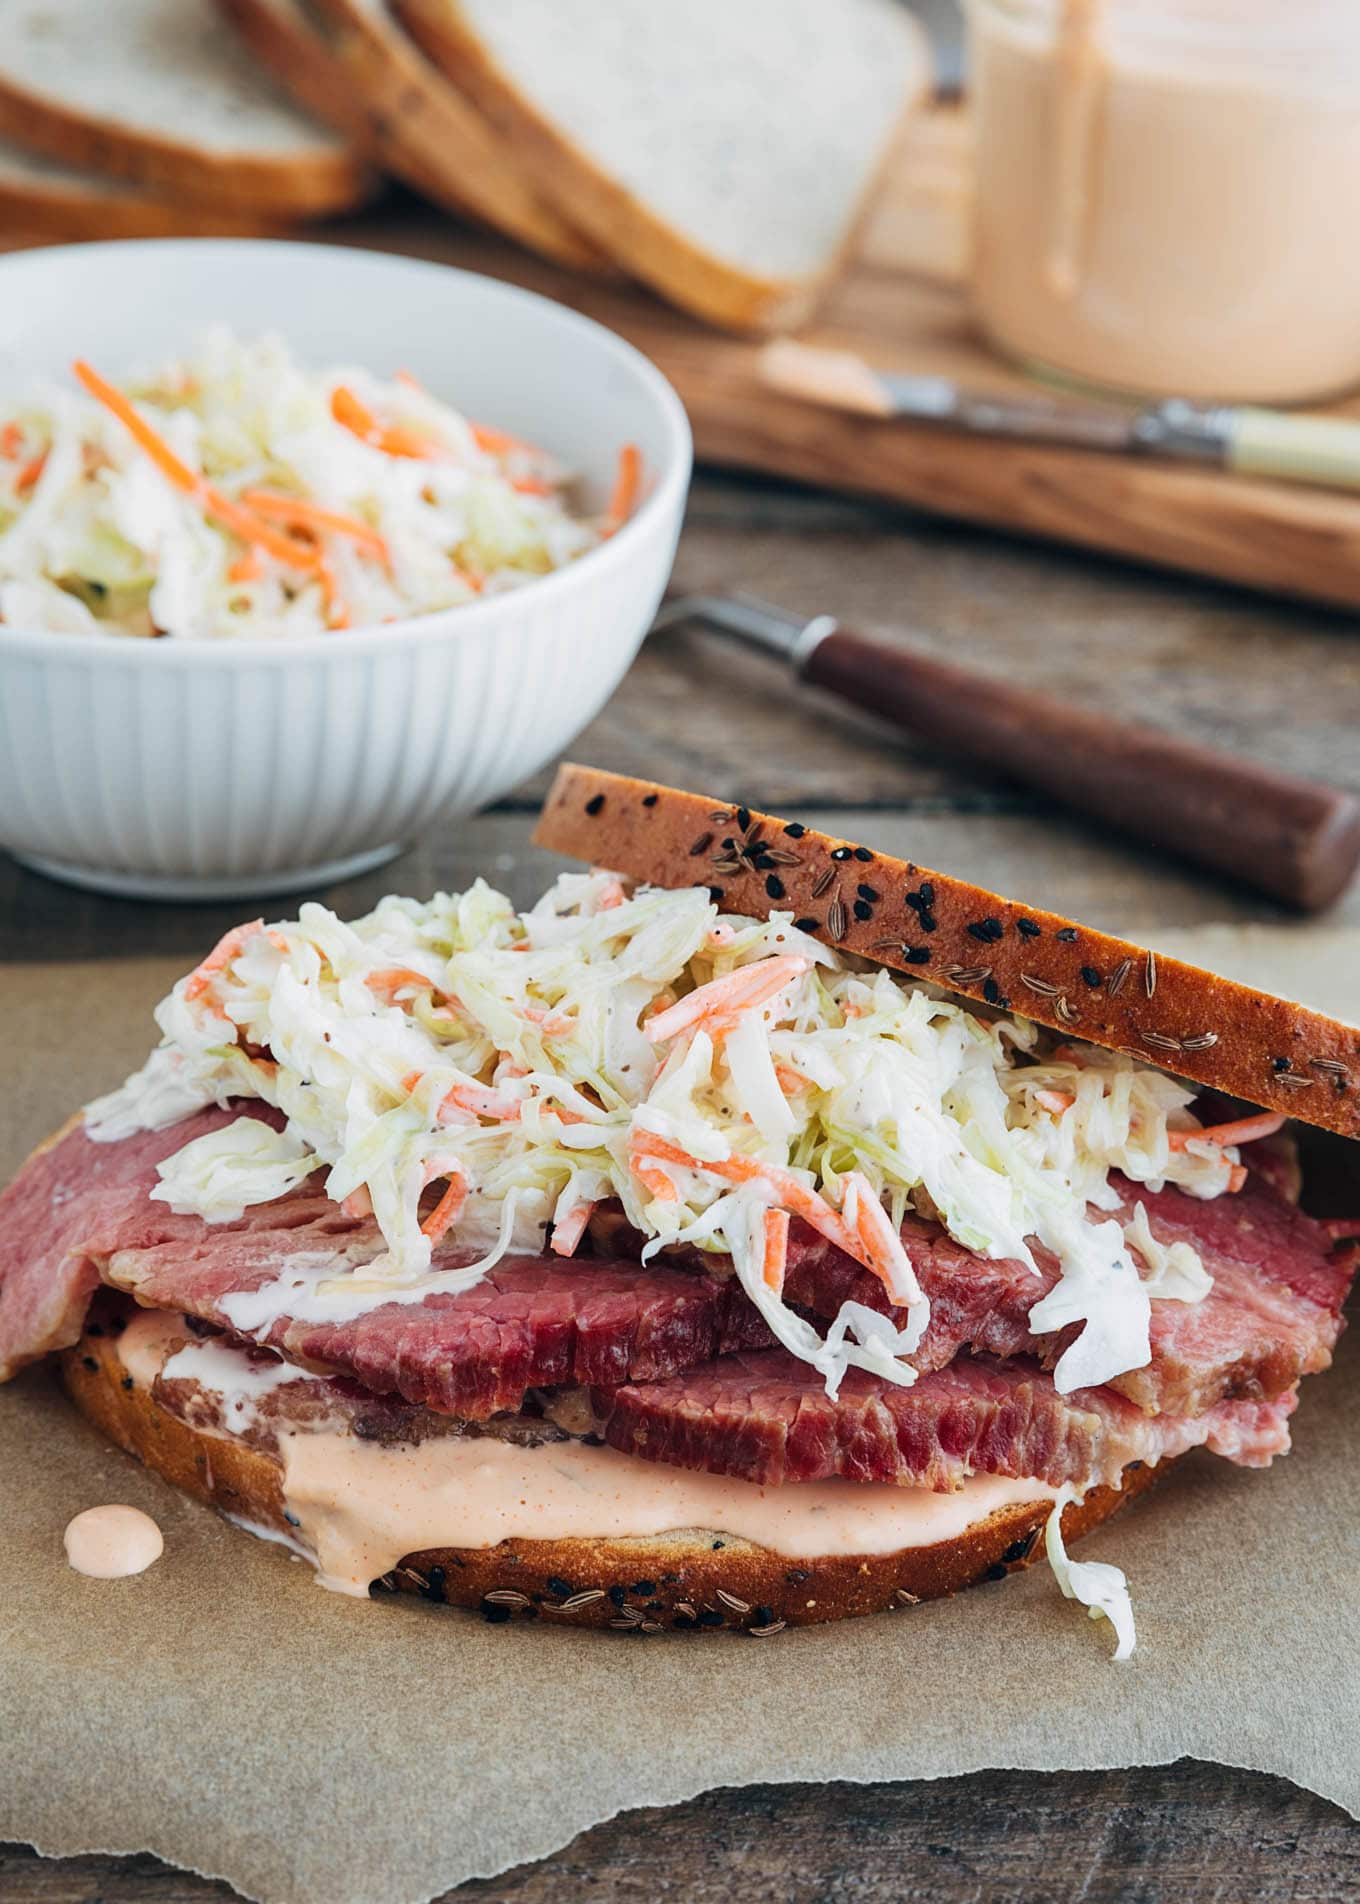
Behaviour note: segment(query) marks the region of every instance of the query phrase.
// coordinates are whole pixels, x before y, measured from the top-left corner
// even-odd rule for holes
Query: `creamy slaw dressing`
[[[270,640],[428,613],[517,586],[571,561],[600,540],[600,528],[568,507],[568,474],[546,452],[470,420],[405,377],[384,381],[359,368],[305,369],[277,337],[246,341],[221,328],[209,332],[189,356],[131,380],[123,392],[183,465],[235,502],[265,494],[273,523],[325,555],[324,571],[300,569],[241,540],[196,495],[176,486],[107,406],[67,384],[43,384],[5,405],[0,435],[0,623],[59,631]],[[289,497],[352,522],[352,532],[310,532],[278,514]],[[342,417],[376,419],[367,438]]]
[[[282,1131],[250,1116],[184,1146],[161,1163],[154,1197],[213,1223],[234,1219],[323,1169],[328,1196],[374,1215],[381,1237],[348,1268],[328,1256],[296,1260],[276,1282],[223,1304],[234,1328],[257,1335],[283,1314],[341,1321],[384,1303],[469,1287],[508,1250],[573,1249],[595,1205],[615,1198],[652,1253],[687,1243],[732,1266],[780,1341],[818,1370],[832,1395],[851,1366],[903,1384],[930,1310],[896,1232],[911,1209],[935,1218],[967,1250],[1036,1266],[1036,1245],[1056,1256],[1062,1274],[1030,1316],[1037,1333],[1081,1325],[1055,1368],[1060,1391],[1096,1386],[1149,1360],[1150,1299],[1198,1300],[1210,1283],[1193,1248],[1158,1246],[1142,1214],[1123,1228],[1110,1172],[1212,1198],[1228,1190],[1238,1158],[1232,1146],[1170,1144],[1171,1131],[1194,1131],[1189,1089],[1122,1054],[1058,1044],[1024,1019],[980,1016],[923,984],[854,965],[793,928],[790,915],[720,921],[706,888],[625,891],[611,875],[566,874],[525,914],[484,884],[425,903],[392,897],[353,925],[310,903],[293,922],[240,927],[157,1007],[163,1043],[121,1089],[87,1107],[86,1128],[100,1142],[167,1125],[210,1103],[257,1098],[285,1115]],[[849,1302],[824,1335],[788,1306],[765,1261],[768,1213],[811,1200],[836,1238],[889,1285],[892,1317]],[[432,1257],[431,1185],[443,1185],[455,1260]]]

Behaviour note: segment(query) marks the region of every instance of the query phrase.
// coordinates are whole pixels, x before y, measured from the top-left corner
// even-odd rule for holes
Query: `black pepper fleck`
[[[718,1551],[724,1549],[726,1544],[723,1540],[715,1539],[712,1543],[712,1551]]]
[[[593,817],[599,814],[605,803],[605,795],[597,794],[585,803],[585,813]]]
[[[1077,929],[1072,927],[1065,927],[1058,929],[1055,935],[1058,940],[1064,943],[1076,943],[1078,938]]]
[[[785,897],[785,888],[783,882],[772,872],[765,880],[765,891],[770,898],[777,900]]]
[[[131,1376],[125,1376],[122,1380],[122,1388],[126,1391],[130,1391],[135,1387],[134,1380]]]

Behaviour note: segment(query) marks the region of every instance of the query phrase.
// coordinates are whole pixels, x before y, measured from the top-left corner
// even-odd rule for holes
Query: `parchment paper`
[[[1306,1383],[1291,1457],[1260,1475],[1197,1454],[1082,1546],[1082,1557],[1116,1559],[1132,1577],[1140,1646],[1130,1663],[1111,1663],[1108,1633],[1061,1599],[1044,1567],[937,1605],[756,1642],[740,1636],[592,1635],[480,1619],[411,1601],[353,1601],[317,1589],[305,1564],[249,1538],[141,1470],[83,1425],[39,1370],[0,1392],[0,1834],[53,1853],[150,1850],[276,1904],[414,1904],[462,1880],[543,1855],[618,1810],[754,1781],[936,1777],[988,1767],[1097,1768],[1199,1757],[1284,1775],[1360,1814],[1360,1484],[1360,1336],[1345,1342],[1333,1372]],[[84,1097],[115,1082],[146,1050],[149,1009],[176,968],[143,962],[2,973],[15,1034],[0,1096],[0,1175]],[[90,1582],[65,1567],[60,1534],[74,1511],[112,1499],[142,1505],[165,1529],[166,1555],[147,1575],[125,1582]],[[1289,929],[1246,947],[1283,992],[1341,1003],[1360,968],[1360,936]],[[1226,964],[1236,942],[1217,933],[1210,943]],[[1176,951],[1197,957],[1195,935],[1177,933]]]

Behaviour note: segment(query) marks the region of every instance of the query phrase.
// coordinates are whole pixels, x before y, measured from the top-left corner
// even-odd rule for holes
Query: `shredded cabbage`
[[[45,385],[6,405],[0,432],[0,623],[57,631],[268,640],[425,614],[516,586],[566,564],[599,541],[601,528],[568,508],[568,476],[545,451],[467,419],[404,376],[387,383],[358,368],[304,369],[277,337],[246,341],[221,328],[209,332],[189,357],[129,381],[123,393],[179,460],[233,502],[267,492],[274,530],[321,552],[323,562],[300,568],[248,542],[218,521],[200,496],[178,489],[106,405],[66,385]],[[349,532],[286,519],[288,498],[347,520]],[[366,413],[382,425],[365,436],[340,418]]]
[[[252,1333],[286,1310],[333,1318],[471,1283],[507,1249],[574,1251],[597,1204],[612,1198],[654,1252],[688,1244],[735,1273],[781,1343],[818,1370],[833,1395],[850,1366],[905,1384],[930,1311],[899,1233],[909,1210],[934,1218],[978,1256],[1059,1265],[1059,1278],[1029,1316],[1036,1332],[1080,1328],[1055,1368],[1060,1391],[1097,1386],[1149,1360],[1150,1299],[1198,1300],[1210,1283],[1192,1247],[1158,1245],[1141,1207],[1121,1226],[1112,1170],[1156,1190],[1169,1181],[1196,1197],[1218,1197],[1233,1182],[1238,1151],[1208,1142],[1169,1144],[1169,1131],[1195,1131],[1188,1088],[1124,1055],[1056,1041],[1022,1018],[979,1015],[933,989],[842,958],[795,929],[789,915],[721,921],[706,889],[628,891],[609,874],[566,874],[526,913],[483,883],[424,903],[392,896],[352,925],[311,903],[293,921],[239,927],[156,1008],[163,1042],[125,1086],[86,1109],[89,1134],[106,1142],[233,1099],[258,1099],[284,1114],[281,1133],[250,1117],[183,1146],[162,1163],[156,1197],[211,1222],[228,1221],[322,1169],[328,1195],[374,1217],[382,1237],[363,1260],[252,1295],[233,1322]],[[883,1278],[892,1314],[850,1303],[823,1334],[783,1300],[782,1252],[788,1212],[807,1219]]]

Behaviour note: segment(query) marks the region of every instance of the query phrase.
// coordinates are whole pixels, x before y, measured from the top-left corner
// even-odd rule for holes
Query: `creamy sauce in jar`
[[[69,1565],[77,1572],[96,1579],[122,1578],[142,1573],[162,1556],[164,1540],[158,1524],[142,1511],[128,1505],[112,1504],[93,1507],[75,1516],[65,1528],[64,1543]]]
[[[968,0],[977,171],[972,293],[979,318],[998,345],[1032,364],[1117,389],[1206,400],[1289,401],[1334,394],[1360,380],[1360,247],[1354,243],[1354,207],[1360,199],[1360,4],[1331,0],[1293,7],[1267,0]]]

